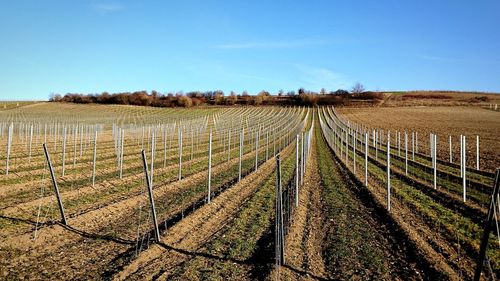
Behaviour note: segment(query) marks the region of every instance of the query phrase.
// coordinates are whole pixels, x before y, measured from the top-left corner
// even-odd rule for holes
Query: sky
[[[0,100],[46,100],[51,93],[89,93],[155,90],[163,93],[200,90],[247,91],[252,94],[265,90],[272,92],[296,90],[301,87],[314,91],[344,89],[350,89],[354,83],[360,82],[369,90],[451,90],[500,92],[500,1],[417,0],[315,1],[259,1],[200,1],[50,0],[17,1],[0,0]]]

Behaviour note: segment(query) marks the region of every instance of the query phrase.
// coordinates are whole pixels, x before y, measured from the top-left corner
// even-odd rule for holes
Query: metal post
[[[451,134],[449,137],[449,162],[452,163],[453,163],[452,154],[452,143]]]
[[[461,134],[460,136],[460,165],[460,177],[463,177],[463,138]]]
[[[415,158],[415,132],[412,132],[412,159],[414,162]]]
[[[155,150],[156,144],[155,133],[155,129],[153,129],[153,131],[151,135],[151,158],[150,177],[150,185],[153,186],[154,178],[154,164]]]
[[[210,205],[211,199],[211,165],[212,147],[212,130],[210,130],[209,141],[209,147],[208,166],[208,199],[207,201]]]
[[[255,171],[257,171],[258,165],[258,159],[259,143],[259,132],[260,131],[256,130],[255,147]]]
[[[93,164],[92,181],[92,186],[96,185],[95,184],[95,177],[96,171],[95,173],[96,167],[96,152],[97,134],[97,129],[95,132],[94,139],[94,143],[93,160]]]
[[[66,140],[66,134],[67,130],[66,125],[63,129],[63,136],[62,153],[62,176],[66,175],[65,174],[65,158]]]
[[[238,182],[242,181],[241,180],[242,168],[242,159],[244,140],[244,130],[242,129],[240,133],[240,138],[239,161],[239,171]]]
[[[463,177],[463,201],[466,202],[466,140],[465,136],[462,136],[463,140],[462,142],[463,144],[463,173],[462,171]]]
[[[153,191],[151,184],[151,181],[149,177],[148,170],[147,162],[145,152],[143,149],[141,153],[142,155],[143,164],[144,170],[146,183],[148,190],[149,199],[151,207],[152,216],[154,231],[155,240],[156,242],[160,242],[160,235],[158,226],[157,221],[155,206],[154,202]]]
[[[405,136],[404,134],[405,140],[404,138],[405,144],[405,175],[408,175],[408,135],[406,131],[405,132]]]
[[[167,144],[166,146],[167,140],[166,128],[164,125],[163,129],[164,127],[163,136],[163,150],[164,154],[163,152],[164,160],[163,167],[166,167],[166,162],[167,148]]]
[[[13,124],[11,123],[8,130],[7,150],[6,161],[6,175],[10,174],[9,173],[9,162],[11,150],[12,141],[13,129]]]
[[[295,205],[298,206],[299,200],[298,194],[299,178],[299,135],[296,135],[296,157],[295,182]]]
[[[437,189],[437,135],[433,134],[433,161],[434,171],[433,175],[434,183],[434,189]]]
[[[231,129],[229,129],[228,132],[228,146],[227,161],[231,160],[230,159],[231,143]]]
[[[73,169],[75,169],[76,165],[76,153],[77,149],[76,151],[77,135],[77,128],[79,127],[75,126],[73,132],[73,140],[74,144],[73,155]]]
[[[277,167],[276,166],[277,184],[276,189],[277,193],[276,200],[276,220],[277,224],[276,241],[276,246],[278,261],[277,261],[280,265],[285,263],[284,250],[284,244],[283,213],[283,209],[282,205],[283,201],[282,197],[281,176],[281,163],[280,156],[279,153],[276,157],[276,161]]]
[[[390,211],[391,207],[391,190],[390,171],[390,132],[388,132],[387,141],[387,199],[388,211]]]
[[[269,155],[269,129],[267,129],[266,132],[266,161],[270,158],[268,157]]]
[[[58,202],[58,204],[60,211],[62,222],[65,225],[67,225],[67,221],[66,219],[63,205],[59,190],[54,173],[50,158],[50,156],[46,147],[46,145],[44,142],[43,147],[44,151],[48,165],[51,178],[54,188],[55,192]]]
[[[304,181],[305,167],[304,147],[304,133],[302,133],[301,136],[301,179],[300,184],[302,185]]]
[[[365,186],[368,186],[368,140],[368,133],[365,133]]]
[[[415,151],[418,155],[418,132],[415,132],[415,141],[416,151]]]
[[[179,159],[179,163],[178,180],[181,180],[182,178],[182,131],[180,126],[179,124],[178,135],[178,145]]]
[[[400,136],[400,131],[397,132],[398,142],[398,156],[401,156],[401,142],[400,144],[401,140]]]
[[[29,161],[27,162],[31,163],[32,146],[33,132],[33,125],[32,123],[30,127],[30,131],[29,148]]]
[[[356,174],[356,133],[354,132],[352,137],[353,143],[353,173]]]
[[[477,134],[476,139],[476,169],[479,170],[479,137]]]

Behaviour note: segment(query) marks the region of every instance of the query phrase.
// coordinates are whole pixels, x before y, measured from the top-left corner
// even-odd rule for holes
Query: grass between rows
[[[271,253],[274,243],[272,237],[273,232],[276,173],[273,172],[240,211],[230,225],[219,235],[203,247],[201,251],[222,258],[218,260],[196,257],[174,271],[172,280],[195,280],[199,279],[208,280],[241,280],[256,275],[263,277],[270,268]],[[288,182],[292,177],[295,156],[292,154],[282,161],[283,183]],[[245,266],[233,261],[239,261],[245,264],[253,264],[253,266]]]

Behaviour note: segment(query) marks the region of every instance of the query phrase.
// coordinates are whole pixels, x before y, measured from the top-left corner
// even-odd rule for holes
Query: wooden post
[[[146,151],[142,150],[142,157],[145,176],[146,183],[148,190],[149,199],[151,208],[154,231],[155,242],[160,242],[160,235],[158,226],[154,201],[153,190],[151,183],[151,181],[148,174],[148,169],[146,157],[145,152]]]
[[[474,281],[479,281],[481,276],[482,269],[486,255],[486,252],[490,235],[495,214],[495,209],[500,205],[498,201],[497,203],[500,187],[500,169],[497,169],[495,179],[491,201],[486,220],[484,226],[483,234],[480,246],[480,251],[478,257],[475,271],[474,276]]]
[[[50,160],[50,156],[46,147],[46,145],[44,142],[43,147],[45,155],[48,165],[51,178],[55,192],[58,202],[58,204],[60,211],[62,223],[67,226],[67,222],[66,218],[62,201],[57,183],[54,173],[52,165]]]

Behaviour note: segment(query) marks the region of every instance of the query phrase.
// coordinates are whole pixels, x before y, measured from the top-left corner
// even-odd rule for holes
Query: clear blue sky
[[[275,92],[280,89],[295,90],[301,86],[311,90],[349,88],[357,81],[363,83],[368,90],[444,89],[490,91],[500,92],[500,1],[430,1],[370,1],[127,1],[117,0],[47,1],[0,0],[0,99],[47,99],[50,93],[155,90],[162,92],[200,90],[247,91],[254,93],[264,89]]]

